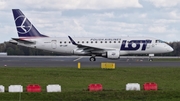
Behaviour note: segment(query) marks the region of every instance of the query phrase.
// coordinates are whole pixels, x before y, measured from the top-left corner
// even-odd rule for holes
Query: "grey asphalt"
[[[150,61],[149,62],[148,57],[123,57],[120,59],[116,60],[112,60],[104,58],[95,58],[98,60],[94,62],[90,62],[89,59],[89,57],[69,56],[3,56],[1,57],[0,58],[0,67],[37,67],[77,67],[77,63],[79,62],[81,63],[81,67],[100,67],[102,62],[110,62],[115,63],[117,68],[120,67],[180,67],[180,62],[176,61],[159,61],[161,62],[155,61]]]

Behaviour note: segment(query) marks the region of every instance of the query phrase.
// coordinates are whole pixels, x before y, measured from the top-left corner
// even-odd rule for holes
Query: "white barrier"
[[[136,83],[129,83],[127,84],[126,85],[126,91],[131,91],[129,90],[134,91],[140,91],[140,84]]]
[[[51,84],[46,87],[48,93],[49,92],[61,92],[61,86],[57,84]]]
[[[0,92],[5,92],[5,87],[2,85],[0,85]]]
[[[23,86],[19,85],[10,85],[8,90],[10,91],[8,92],[23,92]]]

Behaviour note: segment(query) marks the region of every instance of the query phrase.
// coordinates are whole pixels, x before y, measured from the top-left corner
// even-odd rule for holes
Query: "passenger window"
[[[88,42],[89,41],[85,42],[88,43]]]
[[[66,43],[66,42],[67,41],[63,42]]]
[[[107,41],[104,42],[107,43]]]
[[[94,42],[97,43],[97,41]]]
[[[93,41],[90,42],[93,43]]]
[[[116,41],[113,42],[116,43]]]
[[[81,42],[84,43],[84,41]]]
[[[76,42],[79,43],[79,42],[80,41]]]
[[[60,40],[60,45],[62,43]]]
[[[111,43],[111,41],[108,42]]]
[[[100,42],[103,43],[103,41]]]

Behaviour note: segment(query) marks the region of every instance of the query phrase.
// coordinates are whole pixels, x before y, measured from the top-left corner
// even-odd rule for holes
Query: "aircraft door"
[[[54,49],[56,49],[57,45],[57,41],[56,40],[52,40],[51,43],[51,47]]]
[[[150,49],[151,45],[150,43],[148,44],[147,42],[147,49]]]
[[[152,44],[147,42],[146,45],[147,43],[147,47],[145,48],[150,49],[152,45]],[[148,38],[147,40],[149,40]]]

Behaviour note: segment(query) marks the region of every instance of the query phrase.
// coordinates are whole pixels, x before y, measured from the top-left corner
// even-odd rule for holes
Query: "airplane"
[[[113,38],[105,37],[107,38],[98,37],[100,38],[94,37],[93,38],[87,37],[88,38],[82,37],[76,37],[72,38],[71,36],[63,37],[51,37],[41,34],[28,19],[21,11],[20,9],[12,9],[13,14],[16,27],[19,38],[11,38],[13,39],[8,42],[18,45],[27,47],[55,52],[68,55],[86,56],[90,56],[89,60],[92,61],[96,61],[96,57],[98,56],[103,57],[110,59],[119,59],[122,55],[137,54],[150,54],[165,53],[172,52],[173,48],[170,46],[164,41],[155,38],[149,37],[117,37]]]

